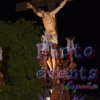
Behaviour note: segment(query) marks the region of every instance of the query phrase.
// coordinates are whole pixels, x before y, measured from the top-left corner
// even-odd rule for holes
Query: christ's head
[[[43,9],[39,8],[37,11],[37,15],[39,16],[43,16],[43,15],[45,11]]]

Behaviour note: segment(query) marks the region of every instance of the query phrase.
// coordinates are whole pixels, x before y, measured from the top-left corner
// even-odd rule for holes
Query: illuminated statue
[[[27,8],[28,8],[32,9],[37,16],[41,17],[44,25],[45,31],[49,34],[53,36],[51,37],[53,37],[55,41],[52,42],[58,44],[57,33],[56,25],[56,21],[55,16],[60,9],[65,5],[67,1],[70,1],[68,0],[64,0],[57,8],[52,11],[48,12],[45,11],[41,9],[36,9],[32,4],[28,3],[27,4]]]
[[[57,29],[55,28],[57,28],[55,16],[61,8],[63,8],[67,1],[70,1],[68,0],[64,0],[57,8],[52,11],[48,12],[47,12],[41,9],[36,9],[32,4],[28,3],[27,4],[27,8],[28,8],[32,9],[34,13],[38,16],[42,18],[43,23],[45,30],[45,37],[47,38],[48,42],[52,44],[51,46],[50,44],[51,50],[50,49],[51,52],[51,58],[49,57],[47,62],[50,69],[51,70],[55,69],[56,65],[55,53],[53,52],[55,52],[55,48],[51,47],[54,45],[57,45],[58,44]]]

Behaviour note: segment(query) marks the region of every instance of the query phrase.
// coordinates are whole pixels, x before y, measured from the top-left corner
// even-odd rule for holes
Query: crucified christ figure
[[[67,1],[71,1],[69,0],[65,0],[63,1],[62,2],[57,8],[56,7],[53,11],[47,12],[41,9],[36,9],[32,4],[28,3],[27,4],[27,8],[28,8],[32,9],[34,13],[38,16],[42,18],[43,24],[46,32],[54,38],[55,39],[51,42],[57,43],[55,44],[58,44],[57,33],[56,25],[57,27],[56,22],[55,16],[61,8],[63,8]]]
[[[52,11],[48,12],[45,11],[41,9],[36,9],[32,4],[28,3],[27,4],[27,8],[28,8],[32,9],[34,13],[38,16],[42,18],[43,23],[45,30],[45,36],[47,37],[48,43],[54,44],[58,44],[57,29],[56,28],[57,24],[56,26],[56,21],[55,16],[61,8],[63,8],[67,1],[72,1],[70,0],[63,0],[59,6]],[[49,67],[52,71],[52,69],[55,69],[56,65],[56,57],[55,57],[53,48],[51,45],[52,56],[51,54],[52,58],[52,59],[49,57],[47,62]]]

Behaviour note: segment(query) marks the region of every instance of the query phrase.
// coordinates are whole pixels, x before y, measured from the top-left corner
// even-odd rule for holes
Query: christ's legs
[[[52,67],[52,63],[50,57],[49,57],[47,61],[48,66],[50,70],[51,72],[53,68]]]
[[[56,61],[55,52],[55,48],[53,48],[53,45],[57,45],[58,43],[58,38],[56,32],[55,34],[51,33],[49,33],[45,31],[45,36],[47,39],[49,43],[50,48],[48,49],[50,49],[51,57],[48,58],[47,63],[50,69],[51,70],[55,70],[56,66]]]
[[[54,71],[56,67],[56,61],[55,57],[52,57],[52,61],[53,69]]]

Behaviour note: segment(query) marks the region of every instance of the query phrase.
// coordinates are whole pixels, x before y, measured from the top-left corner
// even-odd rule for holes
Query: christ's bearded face
[[[44,12],[44,10],[40,9],[38,9],[37,14],[39,16],[43,16]]]

